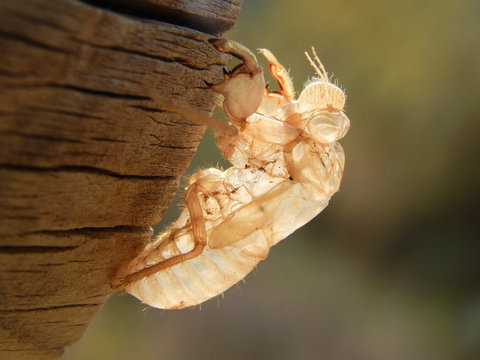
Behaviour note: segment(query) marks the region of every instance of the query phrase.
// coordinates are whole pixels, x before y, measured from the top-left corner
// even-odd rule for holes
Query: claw
[[[242,45],[233,41],[221,38],[210,41],[216,49],[222,52],[230,54],[239,59],[243,61],[242,67],[242,71],[250,73],[255,74],[262,71],[258,64],[257,60],[255,56],[249,49]]]
[[[242,45],[233,41],[225,39],[216,39],[214,38],[209,40],[217,50],[230,54],[242,60],[242,63],[229,73],[224,68],[224,78],[222,82],[209,86],[212,90],[221,94],[224,96],[224,110],[229,116],[231,122],[238,125],[257,110],[262,100],[265,86],[262,69],[258,64],[256,57],[252,52]]]
[[[257,49],[259,53],[261,53],[267,59],[269,63],[270,71],[273,76],[277,81],[282,91],[280,92],[286,103],[291,102],[294,98],[294,88],[293,83],[286,69],[281,65],[273,54],[269,50],[265,49]]]

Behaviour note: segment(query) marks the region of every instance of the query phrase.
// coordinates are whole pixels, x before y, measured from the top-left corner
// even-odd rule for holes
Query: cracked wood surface
[[[110,294],[108,278],[119,265],[134,257],[151,235],[149,226],[159,221],[178,186],[179,179],[192,159],[204,129],[177,115],[166,112],[148,96],[151,89],[162,97],[173,97],[201,111],[212,111],[214,97],[204,82],[218,82],[222,77],[222,67],[229,58],[213,49],[205,32],[217,35],[232,27],[241,5],[239,0],[201,0],[195,1],[149,0],[133,1],[18,0],[0,2],[0,359],[54,359],[61,355],[63,347],[77,341]]]

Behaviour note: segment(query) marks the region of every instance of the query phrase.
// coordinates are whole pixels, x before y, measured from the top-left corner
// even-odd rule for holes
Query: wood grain
[[[222,77],[222,67],[229,58],[215,50],[208,42],[212,34],[219,34],[233,26],[241,5],[241,1],[169,1],[153,0],[131,1],[18,0],[0,3],[0,336],[0,359],[51,359],[60,357],[63,347],[77,341],[110,293],[108,278],[118,266],[135,256],[151,235],[149,227],[160,220],[194,154],[204,129],[177,115],[163,111],[151,95],[152,91],[160,97],[173,98],[201,111],[212,111],[214,98],[204,81],[217,83]]]

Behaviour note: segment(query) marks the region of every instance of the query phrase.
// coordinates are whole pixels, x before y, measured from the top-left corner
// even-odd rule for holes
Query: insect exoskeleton
[[[345,96],[342,90],[330,82],[328,75],[312,47],[314,60],[307,54],[307,58],[320,77],[310,82],[295,101],[293,84],[287,72],[271,52],[265,49],[258,50],[268,59],[271,73],[280,85],[280,92],[272,92],[265,88],[263,73],[253,53],[242,45],[226,39],[215,39],[211,42],[218,50],[233,55],[243,62],[231,72],[225,72],[224,81],[209,87],[224,96],[223,108],[230,124],[226,125],[202,114],[195,113],[186,106],[171,99],[154,99],[167,110],[179,113],[194,121],[210,126],[217,131],[217,145],[233,166],[223,172],[216,169],[202,170],[190,177],[185,196],[185,208],[177,220],[153,241],[127,266],[119,269],[110,282],[113,289],[124,289],[151,306],[168,309],[177,309],[198,304],[222,293],[243,278],[262,260],[266,258],[272,246],[312,219],[327,206],[331,196],[339,189],[344,169],[344,153],[337,141],[348,132],[349,121],[344,112]]]

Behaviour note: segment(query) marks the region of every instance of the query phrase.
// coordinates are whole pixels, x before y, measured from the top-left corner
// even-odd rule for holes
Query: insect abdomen
[[[126,290],[144,302],[155,307],[167,309],[178,309],[198,304],[220,294],[245,277],[256,265],[262,258],[231,247],[219,249],[206,249],[197,257],[151,275],[129,285]]]

